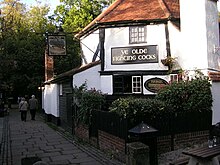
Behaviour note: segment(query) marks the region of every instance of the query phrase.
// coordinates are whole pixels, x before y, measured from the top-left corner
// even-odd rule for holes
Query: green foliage
[[[13,96],[13,97],[25,95],[38,94],[38,88],[44,81],[44,57],[46,46],[46,33],[53,33],[56,28],[56,23],[48,19],[47,15],[49,11],[49,7],[45,5],[41,6],[38,2],[36,6],[31,6],[27,11],[25,5],[16,0],[4,0],[0,2],[2,6],[1,10],[0,25],[1,28],[0,33],[0,83],[0,91],[5,93],[7,98]],[[79,55],[79,41],[73,39],[73,35],[68,33],[67,36],[67,56],[63,57],[58,57],[54,58],[54,69],[55,73],[59,74],[67,71],[73,68],[78,67],[81,63],[81,59]]]
[[[67,0],[61,0],[62,4],[57,7],[55,11],[55,13],[52,17],[58,21],[63,23],[63,27],[66,31],[71,32],[78,32],[84,28],[85,27],[99,15],[105,7],[109,5],[112,1],[106,0],[77,0],[73,1]]]
[[[79,87],[74,87],[73,93],[74,99],[74,103],[77,107],[77,118],[78,122],[80,122],[84,124],[90,124],[90,119],[91,111],[94,110],[101,110],[101,106],[104,104],[105,100],[105,98],[103,94],[99,91],[95,89],[87,90],[86,82]]]
[[[5,36],[4,41],[2,44],[3,49],[0,53],[1,59],[0,70],[2,77],[2,82],[8,84],[9,88],[4,90],[8,93],[9,96],[12,95],[16,96],[17,94],[22,95],[27,94],[36,93],[37,88],[44,78],[44,59],[42,58],[44,53],[44,40],[45,40],[43,36],[39,36],[30,32],[20,32],[15,35],[11,36],[9,35]],[[8,89],[13,89],[9,91]]]
[[[164,88],[158,93],[154,99],[143,99],[128,97],[130,98],[120,98],[112,102],[112,104],[109,109],[111,112],[115,112],[120,116],[134,121],[146,118],[148,119],[152,119],[161,115],[171,115],[175,113],[190,112],[202,112],[211,110],[212,104],[211,85],[208,80],[207,77],[203,76],[198,72],[195,73],[195,78],[190,81],[185,81],[187,82],[182,81],[177,83],[173,83],[168,86]]]
[[[160,115],[169,114],[171,110],[171,106],[170,108],[169,105],[159,100],[154,99],[150,99],[138,98],[129,97],[127,98],[120,98],[112,102],[112,104],[109,108],[110,112],[113,112],[118,114],[119,116],[130,119],[131,121],[135,122],[135,120],[142,120],[145,118],[152,119]]]
[[[48,12],[45,7],[40,8],[40,7],[34,10],[27,11],[24,5],[18,1],[12,0],[4,0],[1,2],[2,6],[0,41],[1,48],[0,53],[0,90],[5,92],[7,97],[14,96],[37,93],[37,88],[42,82],[44,78],[44,60],[45,42],[45,38],[43,35],[47,26],[47,22],[46,15]]]
[[[155,99],[157,99],[165,102],[173,107],[174,112],[194,111],[198,111],[199,112],[204,111],[211,110],[213,100],[212,99],[211,89],[211,85],[207,79],[208,78],[202,77],[200,77],[197,73],[195,77],[196,78],[189,81],[184,81],[177,83],[173,83],[169,86],[168,86],[163,89],[156,95]]]

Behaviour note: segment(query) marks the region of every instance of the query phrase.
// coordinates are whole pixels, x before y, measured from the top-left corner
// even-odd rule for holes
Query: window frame
[[[146,26],[133,26],[129,27],[129,43],[131,44],[144,43],[148,42],[146,40],[148,39],[146,39],[147,37],[147,30]],[[133,41],[133,38],[136,38],[137,36],[137,41]],[[137,28],[137,32],[132,31],[136,28]],[[140,37],[141,39],[143,36],[143,40],[140,41]],[[134,36],[132,35],[138,35],[136,36],[132,37]],[[133,34],[136,33],[138,34]]]
[[[116,94],[141,94],[143,93],[142,80],[142,76],[136,75],[113,75],[113,93]],[[138,78],[139,80],[138,82],[133,79]],[[140,89],[138,91],[134,90],[136,89]],[[130,78],[130,80],[127,79]],[[128,89],[126,88],[129,87]],[[137,85],[138,84],[140,85]]]
[[[132,76],[132,93],[139,94],[143,93],[142,92],[142,77],[140,76]],[[139,79],[139,83],[137,80],[133,80],[136,78]],[[135,91],[135,89],[139,89],[139,91]]]

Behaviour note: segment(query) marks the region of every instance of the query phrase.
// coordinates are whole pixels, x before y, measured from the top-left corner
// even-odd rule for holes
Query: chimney
[[[49,51],[45,50],[45,81],[47,81],[53,78],[54,74],[54,63],[53,56],[49,56],[48,53],[48,52]]]

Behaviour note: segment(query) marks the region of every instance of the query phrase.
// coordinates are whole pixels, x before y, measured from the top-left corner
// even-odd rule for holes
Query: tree
[[[2,7],[1,16],[1,29],[0,42],[1,46],[0,57],[0,91],[6,92],[6,97],[19,95],[32,94],[32,92],[36,93],[37,88],[43,80],[44,76],[44,62],[45,38],[43,35],[47,30],[49,28],[48,23],[46,16],[49,11],[47,7],[34,7],[27,11],[24,5],[15,0],[5,0],[1,2]]]
[[[54,15],[48,17],[49,7],[45,5],[40,5],[40,3],[27,9],[25,5],[18,0],[2,0],[0,3],[1,7],[0,28],[0,93],[4,92],[7,97],[22,95],[23,96],[26,94],[30,95],[37,92],[37,88],[44,80],[44,57],[46,46],[47,33],[54,33],[58,26],[62,26],[67,37],[67,56],[56,57],[54,58],[55,72],[58,74],[62,73],[78,66],[81,64],[81,59],[79,53],[80,46],[78,40],[73,38],[73,34],[83,28],[102,12],[102,10],[111,2],[107,0],[60,0],[63,4],[58,7],[57,8]]]
[[[60,22],[65,30],[65,31],[69,32],[73,32],[75,33],[80,31],[81,30],[99,15],[102,11],[107,6],[113,1],[111,0],[77,0],[73,1],[69,0],[60,0],[60,1],[62,4],[57,7],[55,11],[55,13],[52,17],[58,22]]]

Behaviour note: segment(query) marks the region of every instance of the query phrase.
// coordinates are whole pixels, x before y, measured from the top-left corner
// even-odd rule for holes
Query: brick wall
[[[161,136],[157,138],[157,144],[158,152],[159,154],[169,152],[173,150],[177,150],[182,148],[186,148],[186,147],[195,145],[196,144],[201,144],[207,142],[207,141],[209,137],[209,131],[207,130],[205,131],[201,131],[186,133],[176,134],[172,137],[171,135],[165,136]]]
[[[185,146],[192,146],[196,144],[201,144],[207,142],[209,137],[209,132],[208,130],[206,131],[200,131],[188,133],[180,134],[176,134],[174,137],[174,143],[175,145],[174,150],[176,150],[184,147]]]
[[[54,63],[53,56],[49,56],[47,50],[45,50],[45,81],[47,81],[53,78],[54,74]]]
[[[82,125],[83,124],[78,124],[75,128],[75,136],[80,139],[84,141],[89,142],[89,131],[88,126]]]
[[[98,138],[94,137],[89,137],[89,131],[87,126],[79,125],[75,129],[75,135],[79,138],[89,143],[103,151],[108,155],[123,162],[127,161],[126,160],[126,144],[125,140],[100,130],[98,132]],[[157,148],[158,154],[161,154],[175,150],[188,147],[197,144],[201,144],[207,142],[209,136],[209,132],[208,130],[206,131],[199,131],[195,132],[187,133],[176,134],[172,136],[170,135],[157,137]]]
[[[157,147],[158,153],[165,153],[171,151],[171,136],[169,135],[167,136],[161,136],[157,138]]]
[[[99,146],[100,150],[104,151],[105,152],[111,156],[123,162],[125,161],[125,140],[121,139],[117,137],[107,133],[99,130],[98,134],[99,136]]]

